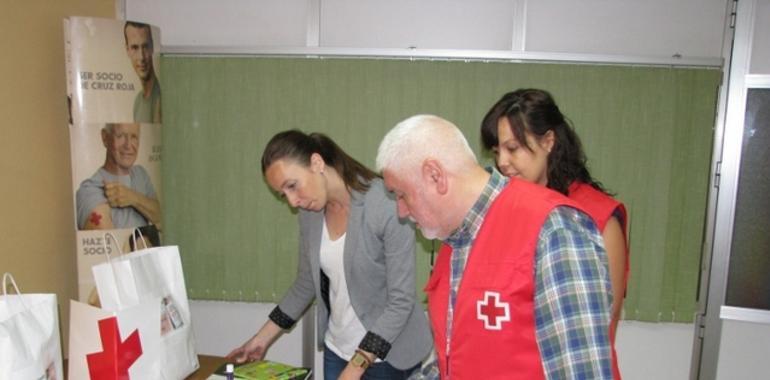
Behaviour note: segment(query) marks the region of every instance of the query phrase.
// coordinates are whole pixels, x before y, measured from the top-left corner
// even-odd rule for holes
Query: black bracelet
[[[373,353],[377,358],[384,360],[388,353],[391,347],[391,343],[386,340],[380,336],[376,334],[371,332],[367,332],[367,333],[359,345],[359,348],[364,351]]]
[[[269,319],[279,326],[281,329],[287,330],[293,327],[296,321],[289,316],[285,313],[277,306],[270,312]]]

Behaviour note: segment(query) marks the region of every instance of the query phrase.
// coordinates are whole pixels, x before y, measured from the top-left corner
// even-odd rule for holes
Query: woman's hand
[[[259,331],[259,332],[247,341],[241,346],[235,349],[225,356],[227,359],[238,364],[248,362],[262,360],[271,344],[275,341],[282,331],[280,327],[272,321],[268,320]]]
[[[238,364],[246,362],[263,360],[269,346],[269,343],[260,338],[259,333],[247,341],[241,346],[230,352],[225,358]]]
[[[340,375],[338,379],[341,380],[359,380],[363,375],[365,371],[364,369],[348,364],[344,369]]]
[[[366,370],[366,369],[352,364],[349,361],[348,363],[340,375],[339,379],[346,380],[358,380],[362,377]],[[366,351],[360,350],[356,350],[356,355],[360,354],[364,356],[370,365],[376,360],[375,356],[371,353]]]

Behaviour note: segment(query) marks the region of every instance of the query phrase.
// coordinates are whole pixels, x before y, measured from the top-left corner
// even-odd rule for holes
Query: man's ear
[[[318,173],[323,173],[325,168],[325,162],[321,156],[321,155],[317,153],[313,153],[310,158],[310,167],[313,172]]]
[[[107,148],[108,148],[108,142],[109,134],[106,129],[101,129],[101,139],[104,147]]]
[[[426,159],[422,164],[421,168],[423,180],[431,186],[435,187],[437,193],[442,194],[446,194],[448,190],[447,174],[441,163],[434,159]]]

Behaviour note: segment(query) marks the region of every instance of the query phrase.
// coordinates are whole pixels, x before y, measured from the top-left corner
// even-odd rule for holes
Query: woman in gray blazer
[[[297,278],[257,334],[227,356],[237,362],[262,359],[269,347],[283,331],[292,327],[315,298],[319,300],[317,313],[318,341],[324,344],[324,379],[405,379],[431,351],[432,339],[422,305],[417,301],[415,290],[414,227],[398,218],[396,202],[386,190],[378,175],[349,156],[325,135],[292,130],[276,134],[267,145],[262,157],[262,172],[269,186],[284,197],[291,206],[299,209],[300,239],[300,257]]]

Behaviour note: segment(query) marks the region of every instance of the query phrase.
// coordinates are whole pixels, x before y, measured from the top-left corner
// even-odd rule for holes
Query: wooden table
[[[202,355],[198,355],[199,362],[200,366],[199,369],[186,378],[186,380],[204,380],[208,378],[218,367],[225,363],[226,363],[226,359],[222,357]]]
[[[226,362],[225,358],[216,356],[198,355],[199,363],[200,367],[184,380],[205,380],[220,366]],[[68,376],[68,361],[66,358],[63,362],[64,376],[66,380]]]

